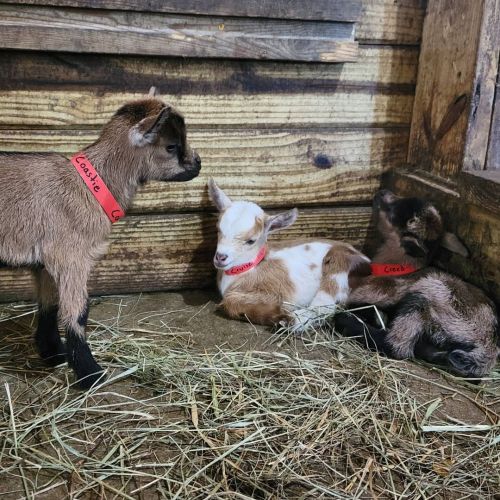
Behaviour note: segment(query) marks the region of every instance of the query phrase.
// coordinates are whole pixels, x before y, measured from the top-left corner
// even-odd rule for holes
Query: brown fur
[[[381,308],[394,311],[387,332],[372,332],[372,340],[394,357],[400,359],[418,356],[429,361],[447,365],[454,371],[462,375],[476,377],[488,374],[495,364],[497,358],[496,333],[498,322],[492,302],[476,287],[446,273],[428,266],[428,262],[444,234],[440,215],[434,206],[417,199],[402,199],[399,203],[397,196],[385,191],[376,198],[375,206],[378,212],[379,228],[384,241],[372,261],[379,263],[401,263],[414,265],[419,271],[401,277],[381,276],[369,276],[359,279],[348,299],[348,305],[374,304]]]
[[[227,289],[221,302],[220,307],[230,318],[246,318],[250,321],[257,324],[272,325],[289,318],[289,314],[283,306],[283,302],[290,301],[294,293],[294,286],[290,279],[286,268],[280,259],[264,259],[255,270],[256,272],[244,274]]]
[[[0,172],[3,180],[0,186],[0,260],[10,265],[27,265],[39,268],[35,272],[41,318],[46,310],[56,311],[59,301],[59,319],[68,336],[68,359],[75,369],[79,379],[101,370],[88,351],[87,361],[77,360],[78,342],[85,351],[85,327],[87,311],[87,280],[95,261],[104,254],[111,224],[104,212],[69,161],[60,155],[12,154],[0,154]],[[96,142],[83,150],[124,211],[128,208],[139,185],[147,180],[187,180],[197,175],[200,167],[199,158],[186,142],[184,121],[181,114],[158,99],[149,98],[130,103],[120,108],[103,130]],[[43,350],[44,336],[51,338],[52,348],[60,358],[62,345],[53,331],[44,333],[39,326],[36,338],[39,350]],[[94,378],[89,377],[80,384],[87,387]],[[173,153],[165,149],[172,144],[177,145]],[[52,358],[51,352],[41,352],[42,356]],[[46,319],[53,329],[53,318]],[[140,139],[143,143],[133,144]]]
[[[264,224],[265,224],[263,219],[259,217],[255,217],[255,224],[251,229],[244,233],[240,235],[240,238],[243,243],[251,239],[258,239],[262,234],[264,230]]]

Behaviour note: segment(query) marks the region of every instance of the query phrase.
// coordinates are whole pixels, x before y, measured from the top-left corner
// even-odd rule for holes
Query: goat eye
[[[248,245],[252,245],[254,244],[256,240],[254,239],[250,239],[245,242]]]
[[[168,145],[166,149],[168,153],[174,153],[177,149],[178,146],[175,144],[170,144],[172,145]]]

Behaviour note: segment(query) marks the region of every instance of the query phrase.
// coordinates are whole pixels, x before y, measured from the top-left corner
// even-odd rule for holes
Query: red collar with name
[[[111,222],[112,223],[116,222],[126,214],[124,212],[92,164],[83,152],[79,152],[71,158],[71,162],[85,183],[89,190],[101,206]]]
[[[400,276],[410,274],[416,272],[418,269],[412,265],[408,264],[399,264],[374,263],[370,264],[372,275],[377,276]]]
[[[265,256],[267,251],[266,246],[263,246],[259,251],[256,257],[253,261],[238,265],[224,271],[225,275],[237,275],[245,272],[250,270],[250,269],[254,268],[263,260]]]

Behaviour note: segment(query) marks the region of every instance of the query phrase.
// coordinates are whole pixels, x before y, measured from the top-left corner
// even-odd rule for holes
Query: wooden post
[[[428,4],[423,33],[409,147],[408,162],[439,176],[452,179],[462,170],[483,170],[485,165],[498,64],[500,37],[500,0],[430,0]]]

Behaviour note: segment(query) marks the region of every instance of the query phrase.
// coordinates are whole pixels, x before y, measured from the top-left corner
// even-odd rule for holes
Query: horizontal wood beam
[[[16,51],[0,51],[0,90],[64,90],[93,91],[96,96],[104,92],[147,92],[151,85],[155,85],[161,93],[169,95],[187,95],[212,94],[215,100],[217,94],[300,93],[330,94],[338,92],[382,94],[397,93],[414,94],[418,61],[418,47],[361,46],[357,64],[327,65],[319,63],[305,63],[262,61],[209,60],[87,54]]]
[[[416,45],[420,43],[426,0],[366,0],[362,0],[361,15],[356,24],[356,38],[360,43],[401,45],[405,44]],[[348,17],[354,17],[347,13],[357,3],[353,0],[344,0],[345,7],[335,0],[314,0],[315,7],[310,1],[296,0],[297,7],[311,16],[329,16],[330,9],[334,9],[337,4],[339,8],[331,17],[342,15]],[[155,8],[168,10],[170,6],[181,5],[187,6],[191,3],[196,10],[199,0],[175,0],[171,1],[155,0],[149,0],[145,2],[129,1],[138,6],[145,5],[145,11],[150,8],[152,12]],[[258,9],[265,3],[261,0],[249,0],[237,3],[243,5],[237,7],[250,10],[253,3]],[[125,4],[130,0],[85,0],[89,3],[113,6],[114,2]],[[269,0],[269,4],[282,7],[288,12],[294,12],[289,7],[292,1],[278,2]],[[226,1],[233,4],[234,0],[212,0],[214,7],[224,8]],[[2,3],[17,4],[25,4],[29,2],[35,5],[36,0],[31,1],[3,0]],[[229,11],[225,10],[214,14],[226,16]],[[76,3],[71,0],[60,0],[70,5]],[[326,4],[324,8],[314,8],[322,3]],[[341,19],[321,19],[325,21],[333,21]],[[278,16],[282,19],[286,19],[286,14]],[[235,10],[235,15],[241,11]],[[228,8],[233,9],[228,3]]]
[[[111,243],[107,254],[97,265],[90,278],[89,289],[92,294],[110,294],[207,287],[215,284],[215,280],[212,259],[216,244],[216,214],[178,214],[143,217],[129,216],[115,225],[111,237]],[[278,239],[288,239],[308,237],[334,238],[352,243],[361,248],[371,236],[370,226],[371,208],[350,207],[333,209],[303,210],[295,224],[290,228],[272,237]],[[22,269],[0,268],[0,301],[29,300],[33,298],[33,283],[29,271]]]
[[[408,126],[411,119],[413,95],[393,93],[373,95],[373,91],[339,92],[329,94],[305,93],[285,93],[277,95],[273,93],[208,95],[200,94],[174,95],[166,93],[163,99],[179,108],[186,118],[188,130],[192,127],[209,127],[254,128],[275,127],[284,128],[365,126]],[[7,128],[14,126],[31,127],[76,128],[101,127],[127,101],[145,97],[143,93],[106,93],[97,95],[91,90],[49,92],[19,90],[15,91],[0,91],[0,127]]]
[[[311,22],[231,17],[222,18],[199,16],[160,14],[133,12],[26,6],[0,4],[0,48],[92,53],[130,54],[208,58],[222,58],[341,62],[355,61],[358,54],[358,44],[354,40],[354,24],[341,22]]]
[[[206,192],[206,180],[213,176],[232,196],[242,199],[248,198],[268,207],[290,206],[316,206],[346,203],[370,203],[374,192],[380,187],[380,175],[388,169],[397,167],[405,162],[408,131],[401,129],[334,129],[319,132],[298,130],[243,130],[231,131],[193,130],[189,132],[189,140],[201,155],[203,167],[201,177],[187,183],[151,183],[142,188],[135,199],[131,211],[137,213],[198,210],[211,206]],[[0,134],[0,151],[35,152],[57,151],[68,156],[95,140],[98,131],[70,130],[50,130],[23,129],[19,130],[2,130]],[[243,178],[250,181],[242,182]]]
[[[310,0],[306,2],[302,0],[288,0],[284,2],[273,0],[150,0],[146,2],[134,0],[3,0],[4,3],[23,5],[51,6],[102,9],[139,11],[181,14],[191,14],[215,16],[233,16],[289,19],[354,22],[360,19],[361,11],[361,0]]]

